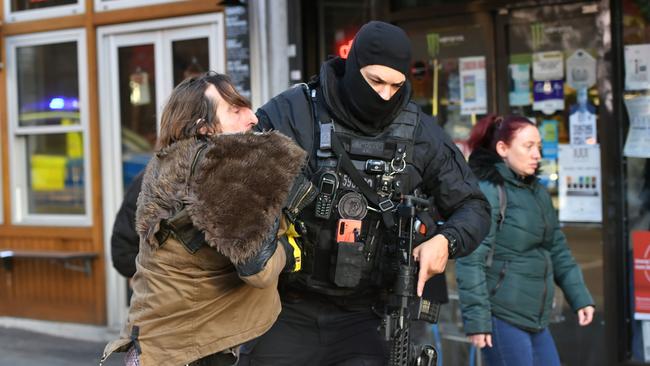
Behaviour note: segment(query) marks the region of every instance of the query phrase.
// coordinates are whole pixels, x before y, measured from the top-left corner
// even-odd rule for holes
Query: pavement
[[[81,366],[98,365],[105,343],[101,342],[95,342],[83,341],[42,334],[15,328],[8,328],[0,327],[0,366]],[[107,360],[104,366],[124,366],[123,354],[117,354]]]

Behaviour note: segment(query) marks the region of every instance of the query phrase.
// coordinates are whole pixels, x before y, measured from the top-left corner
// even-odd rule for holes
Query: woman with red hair
[[[581,271],[570,252],[564,235],[560,229],[551,198],[544,186],[539,183],[536,173],[541,159],[541,142],[540,133],[534,123],[521,116],[487,116],[476,124],[468,142],[471,151],[469,165],[480,181],[480,188],[492,206],[492,222],[489,234],[471,255],[457,260],[457,280],[465,331],[474,345],[482,349],[487,364],[505,366],[560,365],[558,353],[548,328],[555,284],[559,286],[578,317],[579,325],[585,326],[592,322],[594,311],[594,302],[584,283]]]

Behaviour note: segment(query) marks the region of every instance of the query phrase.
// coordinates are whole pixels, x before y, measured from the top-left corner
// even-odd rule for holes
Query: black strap
[[[386,197],[382,198],[374,191],[370,187],[357,171],[341,143],[336,133],[332,133],[331,136],[332,149],[339,160],[341,167],[348,175],[352,181],[362,192],[367,199],[376,206],[378,207],[381,212],[383,220],[388,229],[396,225],[391,211],[394,209],[395,205],[390,199]]]
[[[186,179],[186,192],[189,193],[190,186],[191,180],[194,174],[199,161],[200,161],[204,154],[208,145],[205,141],[199,147],[196,152],[193,158],[191,165],[189,174]]]

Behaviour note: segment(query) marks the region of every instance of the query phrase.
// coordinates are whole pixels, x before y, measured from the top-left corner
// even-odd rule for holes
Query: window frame
[[[36,20],[47,18],[53,18],[65,16],[76,15],[85,13],[85,1],[81,0],[77,0],[75,4],[61,5],[37,9],[14,11],[11,10],[11,0],[3,0],[4,10],[4,18],[7,23],[11,23],[18,22]]]
[[[9,156],[10,184],[10,191],[12,223],[18,225],[61,226],[92,226],[92,209],[90,160],[89,106],[86,37],[84,28],[79,28],[60,31],[46,32],[6,37],[6,57],[7,63],[6,74],[8,127],[9,133],[9,151],[15,152]],[[20,127],[18,117],[18,86],[16,60],[18,47],[32,47],[63,43],[77,42],[77,50],[79,93],[80,119],[79,124],[73,125],[38,126]],[[28,212],[27,185],[30,165],[26,159],[25,145],[28,136],[66,133],[79,131],[83,137],[84,199],[85,214],[37,214]]]
[[[98,0],[94,0],[94,8],[95,12],[101,12],[122,9],[138,7],[153,5],[163,4],[164,3],[181,2],[183,0],[118,0],[108,1]]]

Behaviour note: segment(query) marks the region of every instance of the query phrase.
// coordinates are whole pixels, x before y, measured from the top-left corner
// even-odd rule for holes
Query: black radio
[[[325,172],[320,176],[319,185],[319,192],[316,199],[315,210],[315,216],[319,218],[328,219],[330,216],[335,197],[336,191],[338,187],[338,175],[334,172]]]

